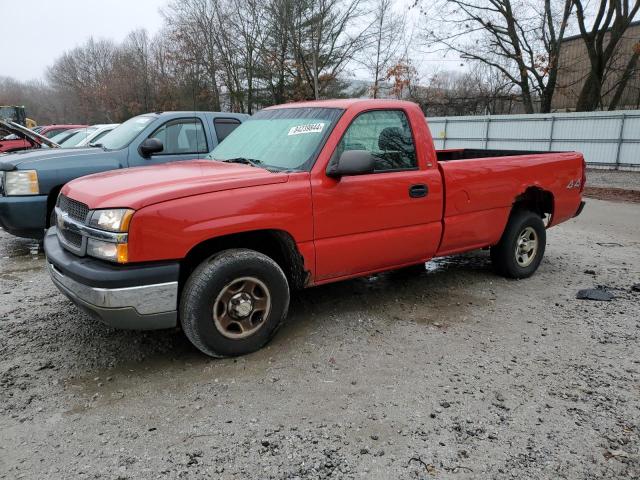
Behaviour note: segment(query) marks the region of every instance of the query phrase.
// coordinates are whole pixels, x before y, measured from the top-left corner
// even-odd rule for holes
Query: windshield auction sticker
[[[294,135],[304,134],[311,133],[321,133],[325,125],[324,123],[315,123],[313,124],[309,124],[296,126],[291,128],[288,133],[289,136]]]

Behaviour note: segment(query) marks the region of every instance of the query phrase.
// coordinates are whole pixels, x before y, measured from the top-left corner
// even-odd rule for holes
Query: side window
[[[54,129],[47,131],[44,135],[45,137],[50,139],[57,135],[58,134],[64,131],[64,129]]]
[[[191,118],[189,119],[180,119],[167,122],[151,134],[149,138],[155,138],[163,142],[164,148],[160,155],[167,154],[177,154],[208,153],[207,141],[202,123],[198,118]]]
[[[232,132],[240,125],[240,121],[236,119],[226,118],[214,118],[214,126],[218,142],[221,142]]]
[[[91,143],[96,143],[103,137],[112,130],[105,130],[96,135],[91,141]]]
[[[335,155],[339,156],[346,150],[367,150],[373,155],[376,161],[375,172],[415,169],[417,165],[415,147],[409,123],[404,112],[395,110],[365,112],[355,118],[347,129],[336,149]]]

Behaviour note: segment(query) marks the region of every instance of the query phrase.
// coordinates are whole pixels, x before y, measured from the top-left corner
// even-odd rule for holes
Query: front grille
[[[62,212],[66,212],[70,218],[83,223],[85,222],[89,209],[87,205],[81,202],[72,199],[65,196],[61,194],[58,198],[58,207]]]
[[[82,247],[82,235],[78,233],[69,231],[65,229],[61,231],[63,237],[65,241],[74,246],[78,248]]]

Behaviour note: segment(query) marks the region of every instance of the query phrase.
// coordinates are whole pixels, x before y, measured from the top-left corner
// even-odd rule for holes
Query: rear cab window
[[[220,143],[241,124],[240,120],[232,118],[215,118],[213,122],[216,135],[218,143]]]
[[[344,152],[350,150],[366,150],[375,158],[375,172],[381,172],[413,170],[418,168],[415,146],[409,122],[405,113],[400,110],[374,110],[359,114],[351,123],[344,134],[334,153],[334,158],[338,158]]]

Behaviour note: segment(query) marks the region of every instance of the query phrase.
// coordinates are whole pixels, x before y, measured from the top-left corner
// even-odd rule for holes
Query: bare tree
[[[48,78],[54,87],[67,93],[72,92],[75,96],[77,101],[76,110],[82,112],[82,121],[112,121],[114,117],[114,99],[112,87],[112,69],[116,47],[111,41],[90,39],[84,45],[62,55],[48,70]]]
[[[594,12],[589,12],[587,3],[582,0],[572,0],[576,10],[577,21],[581,36],[585,44],[590,64],[590,71],[581,89],[575,110],[582,111],[590,111],[602,106],[603,90],[603,85],[608,73],[614,68],[616,50],[624,36],[630,24],[640,9],[640,0],[599,0],[594,6]],[[637,52],[632,54],[621,77],[609,109],[615,109],[621,97],[628,80],[636,67],[638,56]],[[591,22],[590,28],[586,25]]]
[[[542,6],[534,0],[485,0],[439,0],[423,11],[430,27],[425,34],[426,43],[431,47],[455,52],[463,58],[482,63],[499,71],[519,88],[526,113],[534,113],[534,97],[540,97],[541,112],[550,112],[552,98],[556,87],[559,52],[571,12],[572,0],[545,0]]]
[[[636,42],[633,46],[631,54],[624,68],[619,77],[619,81],[615,83],[615,88],[608,107],[609,110],[613,110],[617,109],[627,89],[629,82],[633,75],[640,71],[639,65],[640,55],[640,42]]]
[[[246,93],[246,112],[250,114],[253,113],[254,96],[260,51],[260,33],[263,27],[262,16],[263,11],[262,4],[257,0],[233,0],[231,9],[233,14],[231,18],[233,29],[237,34],[237,54],[239,58],[236,60],[241,64],[243,71],[243,77]]]
[[[371,90],[371,98],[378,98],[380,83],[385,77],[386,73],[393,64],[398,62],[402,52],[406,23],[406,15],[400,15],[393,12],[393,0],[375,0],[373,6],[373,17],[370,30],[370,42],[363,48],[360,60],[374,81]]]
[[[368,24],[358,28],[359,19],[362,18],[361,0],[299,0],[294,3],[294,10],[290,27],[290,32],[298,83],[302,82],[311,88],[312,98],[319,99],[325,88],[332,83],[367,41]]]
[[[277,104],[285,102],[289,97],[289,76],[292,50],[289,32],[291,28],[294,4],[294,0],[267,0],[262,13],[264,25],[260,32],[259,50],[260,60],[258,65],[259,75],[264,80],[271,95],[272,101]]]
[[[168,27],[168,34],[171,38],[173,43],[173,59],[184,67],[184,73],[189,73],[189,78],[184,79],[191,87],[193,100],[195,105],[197,98],[196,85],[198,85],[206,78],[205,82],[211,98],[210,104],[212,109],[221,110],[219,79],[220,69],[220,56],[218,38],[219,19],[214,4],[211,0],[173,0],[163,12],[165,23]]]

